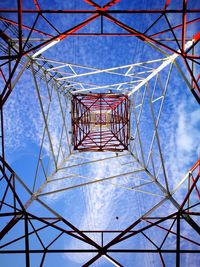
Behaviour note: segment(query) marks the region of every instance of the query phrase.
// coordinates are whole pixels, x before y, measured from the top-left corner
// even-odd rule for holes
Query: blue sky
[[[81,167],[69,167],[72,165],[87,161],[115,156],[115,153],[106,152],[102,153],[80,153],[73,155],[64,164],[60,153],[57,161],[65,168],[52,175],[52,180],[72,174],[74,178],[51,182],[43,189],[42,193],[48,192],[76,185],[83,182],[123,174],[119,179],[111,179],[106,182],[96,183],[61,192],[40,197],[41,200],[80,229],[124,229],[146,212],[163,198],[159,189],[152,183],[141,188],[147,192],[140,192],[127,189],[140,185],[141,181],[149,181],[149,177],[143,172],[132,175],[125,174],[139,168],[138,163],[130,163],[133,158],[129,155],[115,158],[92,164],[86,164]],[[198,158],[200,139],[199,131],[200,119],[198,105],[174,65],[171,75],[158,128],[158,131],[170,188],[171,191]],[[19,176],[29,188],[32,188],[35,174],[42,136],[44,129],[44,124],[31,72],[26,69],[4,107],[5,117],[5,137],[6,159]],[[44,57],[53,60],[103,69],[163,58],[162,54],[135,37],[72,37],[67,38],[43,53]],[[57,93],[53,89],[48,121],[50,133],[54,151],[58,154],[63,122],[59,106]],[[139,129],[145,157],[147,159],[154,129],[148,97],[145,96]],[[142,255],[127,254],[112,255],[117,260],[124,266],[160,266],[159,256],[150,254]],[[53,255],[46,256],[44,266],[54,266],[55,262],[60,266],[80,266],[92,257],[89,255]],[[71,27],[87,17],[86,15],[59,15],[55,17],[47,14],[46,17],[62,31]],[[157,16],[115,15],[116,18],[142,31]],[[121,1],[112,9],[161,8],[165,5],[165,1],[144,1]],[[124,78],[103,73],[103,74],[81,78],[80,81],[100,85],[122,82]],[[49,8],[68,9],[94,9],[83,1],[57,1],[51,1]],[[87,248],[87,245],[65,235],[58,240],[57,246],[63,248]],[[46,133],[42,153],[42,157],[45,168],[50,157],[48,175],[54,170],[54,166],[47,134]],[[133,246],[150,248],[151,244],[145,241],[139,236],[121,243],[121,247],[127,248]],[[71,127],[70,114],[70,101],[65,102],[61,96],[62,106],[66,113],[65,121],[68,128],[68,138],[72,138],[69,132]],[[45,113],[48,109],[48,94],[44,82],[37,79],[41,92],[42,101]],[[131,108],[131,134],[134,135],[136,129],[135,116],[139,116],[140,108]],[[23,258],[19,256],[8,258],[1,255],[4,266],[12,266],[17,259],[22,267]],[[168,200],[155,214],[165,214],[175,211],[174,206]],[[27,211],[42,215],[47,211],[34,201]],[[182,258],[183,266],[193,265],[197,267],[197,258],[195,254],[192,259],[189,255]],[[41,234],[47,245],[57,233],[52,229],[45,231]],[[180,204],[187,189],[185,182],[174,196]],[[99,31],[99,20],[83,28],[82,32],[88,32]],[[109,21],[105,22],[105,31],[116,32],[125,32]],[[155,242],[160,243],[163,236],[162,231],[154,232],[147,232]],[[56,34],[41,18],[36,28]],[[157,142],[153,148],[156,170],[159,170],[160,160],[158,154]],[[44,175],[40,165],[35,191],[40,187],[44,180]],[[92,266],[114,266],[109,261],[102,257]],[[7,239],[12,238],[20,233],[23,226],[19,223]],[[17,4],[12,1],[4,1],[0,6],[4,8],[15,8]],[[166,67],[160,75],[163,87],[170,67]],[[169,18],[173,26],[181,21],[181,17],[177,15],[171,16]],[[66,138],[64,134],[62,141],[65,157],[69,153]],[[31,25],[34,16],[23,15],[24,24]],[[183,224],[185,236],[189,234],[196,240],[196,236],[187,226]],[[32,257],[32,266],[38,266],[42,255]],[[29,198],[19,185],[19,194],[25,202]],[[34,8],[33,1],[23,2],[23,8]],[[172,266],[174,258],[167,254],[166,259],[167,266]],[[153,105],[156,116],[162,102],[159,100]],[[138,101],[136,94],[132,97],[134,101],[140,103],[140,96],[143,92],[144,86],[138,93]],[[165,247],[173,247],[175,240],[171,235]],[[32,237],[31,242],[32,247],[40,247],[37,238]],[[188,1],[189,7],[199,8],[197,1]],[[176,1],[171,1],[171,8],[178,8],[182,5]],[[162,21],[156,25],[156,30],[163,29],[166,22]],[[39,1],[41,8],[45,8],[49,5],[49,1]],[[98,243],[100,239],[99,234],[94,234],[90,237]],[[16,16],[12,14],[0,14],[16,21]],[[193,34],[198,30],[190,26],[187,35],[191,37],[190,30]],[[149,89],[152,94],[155,77],[149,84]],[[182,62],[180,58],[177,61],[189,78]],[[156,92],[156,97],[161,96],[161,90],[158,85]],[[164,184],[163,171],[159,177],[160,184]],[[21,241],[13,245],[17,247],[23,246]],[[105,236],[105,243],[113,236]],[[101,5],[107,1],[95,1]],[[191,246],[183,241],[182,246]],[[195,15],[188,17],[188,19],[193,19]],[[164,227],[170,227],[167,222]],[[140,150],[138,143],[136,150]],[[0,81],[1,87],[4,82]],[[152,192],[154,196],[147,193]]]

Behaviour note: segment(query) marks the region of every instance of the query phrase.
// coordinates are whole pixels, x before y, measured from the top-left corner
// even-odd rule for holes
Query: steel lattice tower
[[[191,98],[200,104],[199,69],[200,50],[199,43],[200,37],[199,26],[200,3],[198,8],[194,8],[189,1],[183,0],[175,9],[168,0],[160,4],[161,8],[150,8],[138,9],[134,4],[119,0],[105,1],[79,0],[74,9],[71,4],[54,8],[38,0],[32,0],[29,4],[22,0],[18,0],[12,5],[0,4],[0,53],[1,99],[1,180],[0,215],[1,221],[0,256],[4,257],[9,264],[10,256],[20,262],[21,266],[50,266],[49,255],[81,255],[83,261],[76,266],[105,266],[109,263],[113,266],[128,266],[126,259],[134,257],[152,257],[152,262],[147,258],[148,266],[169,266],[169,262],[175,266],[184,266],[184,256],[194,257],[198,266],[200,242],[199,210],[200,198],[199,186],[200,168],[199,158],[183,177],[178,177],[175,185],[170,178],[165,158],[165,148],[167,141],[160,134],[162,127],[161,118],[168,104],[167,94],[173,79],[184,81],[185,85],[180,91],[189,89]],[[28,73],[40,110],[40,115],[43,121],[43,131],[33,178],[19,176],[7,159],[5,145],[6,136],[4,115],[7,103],[12,97],[18,84],[23,87],[23,73]],[[55,48],[60,44],[67,44],[69,38],[129,38],[130,42],[138,42],[150,50],[151,59],[115,67],[102,68],[57,60]],[[117,205],[120,215],[116,214],[114,219],[118,223],[125,213],[131,213],[130,217],[119,226],[114,222],[104,229],[97,229],[95,219],[97,215],[91,215],[90,229],[81,229],[73,221],[72,214],[80,222],[84,219],[76,206],[82,205],[81,190],[88,190],[88,195],[95,194],[97,185],[102,185],[102,195],[108,202],[119,197],[121,206]],[[67,217],[62,214],[63,199],[56,207],[50,198],[65,193],[70,200],[70,192],[80,192],[75,202],[71,201]],[[55,137],[52,132],[55,126],[51,119],[54,113],[58,114],[59,134]],[[87,210],[92,210],[92,202],[90,198],[86,202]],[[124,207],[125,196],[122,191],[127,192],[128,209]],[[59,15],[67,24],[59,25],[57,21]],[[100,204],[93,214],[99,214],[103,208]],[[49,51],[54,51],[55,56],[48,57]],[[140,194],[146,198],[136,196],[131,198],[131,194]],[[179,76],[173,77],[173,68]],[[160,54],[160,58],[154,56],[153,52]],[[103,222],[112,219],[102,218]],[[75,246],[62,245],[71,243]],[[141,22],[134,27],[136,21]],[[97,174],[101,168],[101,176]],[[98,80],[104,80],[101,85]],[[142,264],[138,259],[138,266]]]

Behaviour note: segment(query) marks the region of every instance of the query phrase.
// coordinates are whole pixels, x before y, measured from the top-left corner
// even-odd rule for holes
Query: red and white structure
[[[128,96],[124,95],[110,94],[82,94],[78,95],[73,95],[72,102],[72,124],[73,134],[74,150],[85,151],[119,151],[128,150],[129,132],[129,109]]]
[[[141,260],[147,255],[157,261],[157,265],[165,267],[169,263],[168,255],[173,266],[183,267],[186,259],[195,255],[199,264],[200,204],[199,182],[200,174],[200,162],[198,158],[183,178],[177,177],[173,181],[168,171],[169,164],[166,164],[165,153],[169,140],[161,140],[162,122],[162,113],[172,76],[172,68],[176,69],[176,87],[179,79],[185,82],[195,100],[200,103],[200,75],[199,68],[200,50],[199,43],[200,39],[199,24],[200,6],[194,9],[190,0],[177,1],[177,7],[173,7],[173,1],[164,1],[165,5],[155,9],[150,2],[148,8],[140,9],[131,1],[110,0],[102,5],[96,0],[80,0],[82,5],[72,9],[69,1],[62,1],[66,8],[47,6],[39,0],[30,0],[27,7],[24,0],[16,0],[14,6],[6,6],[6,1],[0,6],[0,76],[1,82],[0,121],[1,125],[0,186],[0,254],[3,254],[8,262],[13,256],[16,263],[20,259],[24,267],[31,267],[36,261],[41,267],[46,265],[48,255],[72,254],[87,255],[91,257],[83,262],[82,266],[90,266],[102,258],[108,261],[114,266],[124,266],[124,259],[129,255],[141,255]],[[20,177],[10,165],[7,159],[5,148],[5,121],[4,114],[7,102],[11,97],[16,85],[22,81],[24,72],[28,75],[35,91],[31,96],[36,97],[44,124],[33,181],[28,177]],[[128,197],[137,195],[126,211],[130,216],[126,227],[114,229],[81,229],[71,221],[74,206],[82,207],[83,202],[72,204],[67,218],[59,210],[63,203],[56,209],[46,197],[76,190],[96,185],[112,186],[125,191]],[[61,43],[77,37],[84,38],[102,38],[129,38],[129,42],[136,40],[162,56],[155,58],[153,52],[151,59],[120,66],[102,68],[57,60],[51,52]],[[52,110],[55,111],[54,100],[60,117],[59,135],[52,133]],[[89,170],[102,169],[102,177],[91,177]],[[68,243],[78,241],[78,245],[73,247],[61,246],[63,239]],[[110,175],[104,165],[108,162],[116,173]],[[136,210],[131,206],[136,204],[140,215],[135,219]],[[66,24],[55,23],[60,15]],[[181,88],[176,96],[180,95],[185,88]],[[91,158],[99,151],[98,158]],[[133,23],[142,21],[139,26]],[[143,266],[140,261],[137,266]],[[117,206],[118,212],[122,210]],[[123,206],[122,212],[127,208]],[[123,243],[130,241],[129,245]],[[103,75],[108,75],[106,80]],[[123,203],[123,198],[118,202]]]

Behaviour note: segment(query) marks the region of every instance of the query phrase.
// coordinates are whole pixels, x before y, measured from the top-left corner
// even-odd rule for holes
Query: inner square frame
[[[129,123],[129,101],[127,95],[119,94],[105,94],[85,94],[73,95],[72,102],[72,128],[73,136],[74,150],[85,151],[119,151],[128,150],[128,145],[130,133]]]

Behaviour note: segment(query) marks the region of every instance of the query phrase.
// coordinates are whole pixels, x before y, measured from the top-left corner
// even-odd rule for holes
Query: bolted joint
[[[105,10],[101,9],[99,9],[98,12],[99,15],[102,16],[106,13]]]
[[[103,247],[102,246],[99,250],[99,254],[103,256],[104,255],[106,255],[107,251],[107,249]]]

